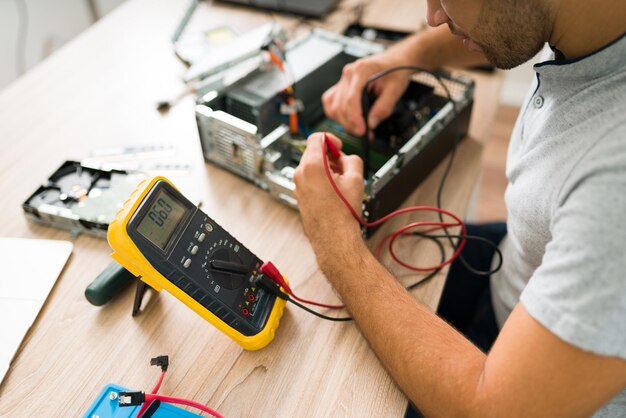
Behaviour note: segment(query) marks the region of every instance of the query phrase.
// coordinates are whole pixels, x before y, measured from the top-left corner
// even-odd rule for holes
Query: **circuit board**
[[[370,164],[371,174],[375,173],[393,156],[398,153],[401,147],[434,117],[446,103],[445,99],[433,94],[433,88],[417,82],[411,82],[405,93],[394,107],[390,116],[375,129],[373,137],[370,141]],[[343,143],[342,151],[348,154],[362,155],[362,138],[352,135],[346,131],[342,125],[335,121],[324,117],[320,122],[313,127],[313,132],[329,132],[341,139]],[[372,96],[371,101],[376,99]]]

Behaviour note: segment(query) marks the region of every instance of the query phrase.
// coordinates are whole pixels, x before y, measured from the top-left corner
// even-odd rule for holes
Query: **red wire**
[[[162,372],[159,379],[154,387],[151,392],[151,394],[156,394],[159,390],[164,379],[165,373],[167,372],[163,371]],[[146,411],[150,404],[151,403],[145,402],[144,402],[137,414],[136,417],[138,418],[142,417],[143,413]]]
[[[265,262],[260,269],[261,272],[266,275],[275,282],[281,287],[291,296],[295,299],[303,303],[309,304],[317,306],[322,307],[333,309],[342,309],[346,306],[342,305],[338,305],[326,304],[305,299],[299,297],[295,294],[276,267],[270,262]]]
[[[298,132],[298,116],[296,112],[295,111],[291,111],[289,115],[289,122],[290,130],[293,134]],[[294,97],[289,97],[288,102],[289,105],[294,109],[296,105],[296,101]]]
[[[435,227],[419,231],[422,233],[427,233],[432,232],[436,230],[442,229],[444,227],[453,227],[459,225],[456,223],[451,223],[429,222],[420,222],[419,225],[415,225],[415,227],[420,226],[431,226],[436,225]],[[376,255],[376,258],[380,258],[384,245],[388,240],[394,236],[395,232],[387,235],[381,241],[377,247],[375,255]],[[407,233],[405,232],[403,235]]]
[[[393,243],[398,236],[407,230],[420,226],[435,226],[439,228],[446,227],[460,226],[462,229],[462,235],[466,235],[466,228],[464,222],[454,214],[446,210],[440,208],[428,206],[414,206],[397,210],[373,222],[368,222],[361,218],[340,191],[333,178],[330,169],[327,157],[327,153],[328,149],[332,150],[336,148],[330,141],[326,133],[324,133],[323,159],[324,167],[327,177],[334,191],[355,219],[362,225],[368,227],[373,227],[379,225],[392,218],[398,215],[410,212],[428,211],[440,213],[448,216],[454,219],[457,223],[425,222],[419,222],[413,223],[401,228],[384,238],[382,242],[384,242],[391,237],[389,248],[391,254],[395,261],[407,268],[417,271],[428,271],[435,270],[452,262],[457,258],[466,243],[466,238],[462,239],[454,254],[448,259],[439,265],[427,268],[416,267],[403,262],[397,257],[393,251]],[[380,251],[377,251],[377,257],[380,257]],[[336,151],[332,153],[336,156]]]
[[[345,308],[345,305],[338,305],[326,304],[305,299],[299,297],[292,292],[294,291],[290,291],[290,295],[295,299],[303,303],[309,304],[311,305],[332,309],[341,309]]]
[[[432,225],[433,223],[414,222],[403,227],[391,234],[391,239],[389,245],[389,250],[392,257],[396,262],[409,269],[416,271],[428,271],[437,270],[454,261],[459,255],[464,245],[459,245],[451,257],[436,266],[425,268],[417,267],[406,263],[397,257],[394,251],[393,245],[397,237],[401,235],[406,231],[425,224],[429,224]],[[457,226],[459,225],[441,223],[440,227]],[[465,225],[461,224],[463,236],[467,235]]]
[[[466,227],[463,221],[453,213],[437,207],[425,206],[414,206],[397,210],[373,222],[369,222],[361,218],[347,200],[338,187],[334,180],[328,163],[327,152],[331,152],[333,158],[337,159],[341,155],[325,132],[322,156],[326,175],[334,191],[355,219],[363,226],[372,227],[379,225],[396,216],[405,213],[426,211],[440,213],[452,218],[457,222],[446,222],[424,221],[410,223],[385,236],[378,246],[376,252],[376,257],[379,258],[385,243],[389,240],[388,248],[393,259],[401,265],[409,269],[420,272],[437,270],[450,263],[458,257],[467,242],[463,237],[452,255],[442,263],[431,267],[417,267],[402,261],[396,254],[393,246],[397,237],[405,234],[408,230],[420,227],[430,226],[432,227],[421,232],[426,233],[443,228],[460,226],[462,230],[462,236],[467,235]],[[265,262],[260,270],[273,280],[295,299],[303,303],[333,309],[344,309],[345,305],[333,305],[321,303],[301,298],[295,295],[278,270],[271,262]]]
[[[223,416],[216,411],[204,405],[190,400],[155,394],[145,394],[145,404],[148,404],[158,399],[162,402],[165,402],[173,404],[178,404],[192,407],[208,413],[216,418],[223,418]]]
[[[298,113],[294,110],[296,105],[296,101],[293,95],[293,89],[292,87],[282,59],[278,55],[271,51],[267,51],[272,62],[284,75],[287,81],[287,86],[285,90],[289,96],[287,103],[292,109],[289,115],[289,122],[290,130],[293,134],[298,132]]]
[[[148,402],[144,402],[141,407],[136,416],[136,418],[141,418],[145,412],[148,408],[150,404]]]
[[[159,390],[163,381],[165,375],[165,371],[163,371],[157,383],[151,392],[152,394],[156,394]]]
[[[281,72],[285,72],[285,70],[284,65],[282,60],[278,55],[273,52],[268,50],[268,54],[272,63],[278,67]]]

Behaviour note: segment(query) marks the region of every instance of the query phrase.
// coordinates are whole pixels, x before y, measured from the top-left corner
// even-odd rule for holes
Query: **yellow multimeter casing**
[[[262,261],[186,198],[165,177],[156,177],[151,180],[141,182],[110,224],[107,235],[109,244],[113,250],[112,257],[124,267],[155,290],[166,290],[247,350],[258,350],[273,340],[286,302],[267,288],[257,285]]]

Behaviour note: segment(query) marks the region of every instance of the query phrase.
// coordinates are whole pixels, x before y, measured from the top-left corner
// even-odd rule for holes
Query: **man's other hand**
[[[347,131],[355,135],[362,136],[365,132],[365,123],[361,104],[362,90],[370,77],[378,72],[404,64],[387,52],[379,55],[361,59],[345,66],[340,81],[323,94],[322,101],[326,115],[342,124]],[[398,71],[385,76],[372,83],[371,89],[377,97],[371,108],[368,117],[368,124],[370,129],[374,129],[391,114],[395,104],[405,91],[409,83],[411,74],[409,71]]]
[[[328,158],[330,173],[339,189],[356,212],[360,215],[364,190],[363,163],[359,156],[340,153],[339,158],[335,159],[324,153],[325,146],[324,142],[326,136],[340,150],[342,145],[341,141],[331,134],[315,133],[310,136],[307,141],[307,147],[295,172],[294,179],[296,185],[295,194],[298,201],[301,216],[305,231],[317,252],[321,249],[319,245],[336,238],[338,233],[344,236],[360,236],[359,225],[334,191],[325,171],[323,158]]]

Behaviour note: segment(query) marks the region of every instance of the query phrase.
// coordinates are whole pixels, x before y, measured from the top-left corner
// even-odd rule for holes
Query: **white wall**
[[[28,26],[26,34],[26,47],[24,51],[24,58],[26,69],[31,68],[88,27],[92,22],[87,0],[0,0],[0,90],[19,76],[16,51],[19,26],[18,3],[25,4],[28,12]],[[102,16],[123,2],[123,0],[97,0],[96,4],[99,11]]]
[[[16,54],[16,46],[19,27],[18,2],[25,3],[28,11],[28,29],[26,34],[25,63],[27,69],[32,67],[84,30],[92,23],[87,0],[0,0],[0,90],[19,76]],[[517,106],[521,105],[534,75],[531,64],[538,60],[534,59],[528,63],[507,72],[502,90],[501,103]],[[96,0],[97,7],[102,17],[125,0]]]

